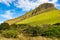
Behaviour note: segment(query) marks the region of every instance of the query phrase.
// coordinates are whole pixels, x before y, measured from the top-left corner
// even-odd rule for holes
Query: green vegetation
[[[16,25],[10,25],[7,23],[4,23],[0,24],[0,34],[5,37],[8,38],[17,38],[18,32],[16,29],[17,29]]]
[[[27,35],[30,36],[40,36],[42,32],[42,28],[38,27],[31,27],[33,26],[29,27],[25,29],[24,29],[22,33],[27,36]]]
[[[59,26],[57,25],[52,25],[46,29],[43,33],[42,36],[54,37],[60,37],[60,24]]]
[[[16,24],[12,24],[11,26],[10,24],[10,29],[15,30],[19,29],[18,28]]]
[[[47,24],[51,24],[60,23],[60,11],[55,9],[50,11],[49,11],[35,16],[31,17],[20,22],[15,23],[17,24],[29,24],[34,25]]]
[[[46,27],[42,27],[34,26],[36,27],[32,26],[27,28],[22,31],[22,33],[26,36],[31,36],[36,37],[34,36],[39,36],[52,37],[57,37],[58,38],[59,37],[60,39],[60,24],[59,26],[56,22],[56,25],[51,25],[45,28]]]
[[[0,24],[0,30],[6,30],[7,28],[7,31],[10,27],[8,23],[4,23]]]
[[[7,38],[17,38],[18,36],[18,32],[15,30],[6,30],[2,32],[2,36],[6,37]]]
[[[57,38],[59,37],[60,38],[60,23],[58,23],[51,25],[50,24],[48,25],[48,24],[45,24],[42,27],[41,26],[38,26],[36,25],[36,26],[33,26],[33,25],[28,25],[28,24],[18,24],[18,25],[17,24],[13,24],[13,25],[7,25],[7,26],[9,26],[9,29],[6,26],[5,27],[2,27],[2,29],[0,29],[1,32],[0,34],[5,37],[7,38],[17,38],[19,34],[21,34],[22,33],[24,36],[31,36],[31,37],[36,37],[36,36],[57,37]],[[7,23],[2,23],[1,26],[6,25]],[[5,28],[4,30],[3,28]],[[2,25],[2,24],[4,24]],[[2,30],[2,31],[1,30]]]

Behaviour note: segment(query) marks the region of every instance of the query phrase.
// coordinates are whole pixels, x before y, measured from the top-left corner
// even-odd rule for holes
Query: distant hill
[[[60,15],[59,17],[60,13],[60,10],[57,10],[54,6],[53,4],[49,3],[43,3],[45,4],[41,4],[40,6],[29,12],[28,12],[25,14],[17,18],[5,21],[5,23],[9,23],[10,25],[13,24],[25,24],[29,23],[30,24],[35,24],[33,25],[37,24],[35,25],[46,24],[53,24],[59,22],[60,22]]]

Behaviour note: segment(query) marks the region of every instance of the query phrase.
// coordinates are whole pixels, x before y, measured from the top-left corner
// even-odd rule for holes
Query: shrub
[[[43,33],[42,36],[46,36],[53,37],[60,37],[60,26],[52,25],[52,26],[47,28]]]
[[[19,33],[22,33],[24,29],[28,28],[29,27],[31,26],[28,24],[19,24],[17,25],[18,29],[17,29]]]
[[[55,25],[60,25],[60,23],[55,23],[57,24],[52,24]]]
[[[15,29],[15,30],[19,27],[15,24],[11,24],[13,25],[10,25],[10,29]]]
[[[14,30],[6,30],[2,32],[2,36],[3,36],[7,38],[17,38],[18,32]]]
[[[23,29],[29,26],[30,25],[24,24],[19,24],[15,25],[17,24],[12,24],[10,28],[11,29]]]
[[[42,31],[43,30],[39,27],[29,27],[23,30],[23,34],[29,36],[37,36],[41,35]]]
[[[18,24],[17,26],[22,29],[23,29],[30,26],[31,25],[25,24]]]
[[[10,25],[7,23],[3,23],[1,24],[0,25],[0,30],[5,30],[10,28]]]

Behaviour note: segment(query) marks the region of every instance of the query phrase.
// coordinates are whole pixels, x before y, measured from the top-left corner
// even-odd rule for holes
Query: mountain
[[[5,23],[7,23],[11,25],[12,24],[35,24],[33,25],[37,24],[35,25],[46,24],[52,24],[60,22],[60,15],[59,17],[60,13],[60,10],[57,10],[54,6],[53,4],[49,3],[45,3],[38,6],[38,7],[31,11],[26,13],[26,14],[23,15],[17,18],[5,21]]]
[[[58,10],[54,9],[52,9],[52,11],[45,12],[42,14],[37,15],[33,17],[26,19],[20,22],[17,22],[17,24],[32,24],[36,25],[45,24],[49,24],[60,23],[60,12]]]

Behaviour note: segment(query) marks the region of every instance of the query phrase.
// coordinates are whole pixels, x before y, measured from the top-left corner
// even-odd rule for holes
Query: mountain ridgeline
[[[7,23],[11,25],[12,24],[14,24],[20,22],[24,20],[35,16],[43,13],[48,12],[52,10],[55,10],[56,9],[53,4],[49,3],[45,3],[38,6],[38,7],[31,11],[30,11],[23,15],[17,18],[5,21],[5,23]]]

